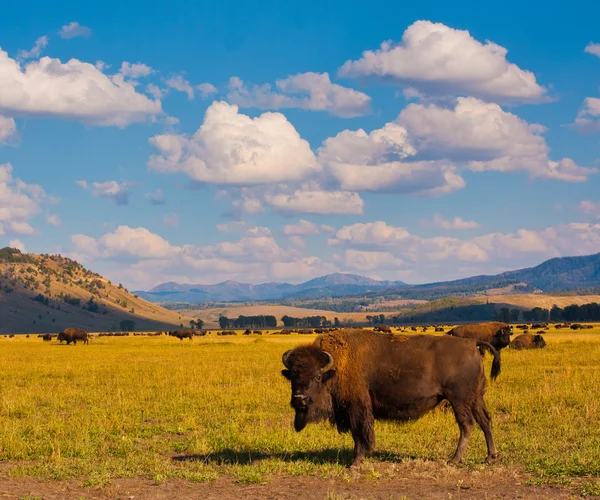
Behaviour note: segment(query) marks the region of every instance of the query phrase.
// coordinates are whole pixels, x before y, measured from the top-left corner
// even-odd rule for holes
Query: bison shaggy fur
[[[542,348],[546,347],[546,343],[542,335],[536,334],[537,335],[525,334],[516,337],[510,344],[510,348],[518,350],[527,349],[531,349]]]
[[[486,322],[482,323],[476,323],[457,326],[448,331],[447,334],[456,337],[469,338],[484,341],[492,345],[495,349],[500,350],[506,347],[510,344],[510,337],[512,334],[510,327],[507,323],[497,322]]]
[[[320,336],[312,343],[285,352],[282,359],[285,368],[281,374],[291,382],[291,405],[295,412],[294,427],[299,433],[308,423],[326,419],[336,426],[339,432],[351,432],[354,442],[353,466],[360,464],[364,456],[372,450],[375,441],[374,424],[375,419],[402,421],[417,419],[446,400],[451,404],[460,432],[460,438],[451,462],[456,464],[461,461],[475,421],[482,428],[486,439],[488,461],[498,456],[492,433],[491,418],[483,399],[486,383],[482,359],[477,346],[486,347],[493,355],[492,378],[496,378],[500,371],[500,354],[487,342],[448,336],[417,335],[403,336],[377,333],[364,330],[344,330]]]
[[[72,341],[75,346],[79,339],[85,343],[83,344],[88,344],[88,334],[85,330],[77,328],[67,328],[58,334],[58,340],[61,344],[65,340],[68,346]]]

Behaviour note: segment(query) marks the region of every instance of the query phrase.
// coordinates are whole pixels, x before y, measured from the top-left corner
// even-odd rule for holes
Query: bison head
[[[61,331],[58,335],[58,338],[57,338],[59,341],[64,340],[66,339],[66,335],[65,337],[64,332]]]
[[[333,368],[334,360],[330,353],[312,345],[299,347],[285,352],[282,357],[282,361],[286,369],[282,370],[282,375],[290,381],[292,390],[291,405],[295,411],[294,428],[298,433],[309,423],[331,415],[331,398],[327,386],[327,382],[334,377],[336,372]]]
[[[546,343],[542,335],[537,335],[536,334],[533,340],[534,345],[538,348],[542,348],[546,347]]]
[[[508,325],[501,328],[494,334],[495,340],[495,347],[501,349],[508,346],[512,340],[510,338],[513,333]]]

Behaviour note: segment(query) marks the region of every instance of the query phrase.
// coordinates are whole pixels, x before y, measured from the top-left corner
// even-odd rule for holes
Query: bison
[[[518,350],[527,349],[543,348],[546,347],[546,343],[542,335],[538,334],[534,335],[528,334],[524,334],[516,337],[510,344],[510,348]]]
[[[374,328],[374,331],[378,331],[382,333],[392,333],[392,331],[390,327],[386,325],[381,325]]]
[[[40,335],[44,342],[45,341],[51,341],[52,339],[52,335],[50,334],[43,334],[45,335]]]
[[[88,344],[88,334],[85,330],[77,328],[67,328],[58,334],[58,341],[61,343],[66,340],[68,346],[72,341],[75,346],[78,340],[83,340],[84,344]]]
[[[476,323],[456,326],[445,334],[457,337],[470,338],[487,342],[492,345],[495,349],[500,350],[506,347],[510,344],[510,337],[512,334],[510,327],[507,323],[497,322],[486,322],[482,323]]]
[[[351,432],[355,444],[352,465],[357,467],[374,446],[374,419],[405,421],[419,418],[445,400],[451,404],[460,432],[460,438],[451,462],[456,464],[461,461],[475,421],[480,426],[486,438],[488,462],[499,456],[492,435],[491,418],[483,399],[486,382],[482,360],[477,347],[485,347],[494,355],[490,377],[494,379],[500,374],[500,353],[487,342],[478,340],[428,335],[404,336],[377,333],[364,330],[344,330],[319,336],[313,343],[284,352],[282,359],[285,368],[281,374],[291,382],[291,406],[295,411],[294,428],[299,433],[308,423],[326,419],[337,427],[338,432]]]
[[[178,338],[181,342],[185,338],[189,338],[191,342],[192,340],[193,342],[193,335],[194,335],[192,330],[179,330],[175,331],[169,332],[169,335]]]

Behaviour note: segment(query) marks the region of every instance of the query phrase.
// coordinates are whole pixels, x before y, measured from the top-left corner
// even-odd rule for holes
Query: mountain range
[[[274,301],[359,296],[400,296],[406,299],[430,300],[450,295],[471,296],[490,290],[500,289],[506,292],[548,292],[555,293],[584,291],[588,292],[600,287],[600,253],[586,256],[553,258],[535,267],[506,272],[496,275],[482,275],[451,281],[417,285],[409,285],[400,281],[380,281],[354,274],[337,273],[324,276],[299,284],[277,283],[267,283],[255,285],[229,281],[213,285],[183,284],[172,282],[161,284],[146,292],[140,291],[133,292],[148,301],[165,303],[172,302],[194,303],[221,302]]]

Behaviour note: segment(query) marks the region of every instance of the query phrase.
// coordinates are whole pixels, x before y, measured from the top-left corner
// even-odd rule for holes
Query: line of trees
[[[285,327],[317,328],[320,327],[328,327],[332,326],[332,322],[324,316],[317,316],[305,317],[301,318],[291,317],[286,315],[282,317],[282,321]],[[339,325],[339,320],[335,323],[335,327]]]
[[[277,327],[277,320],[275,316],[270,315],[244,316],[240,315],[238,318],[232,319],[222,316],[219,319],[219,325],[221,329],[235,329],[258,328],[273,328]]]

